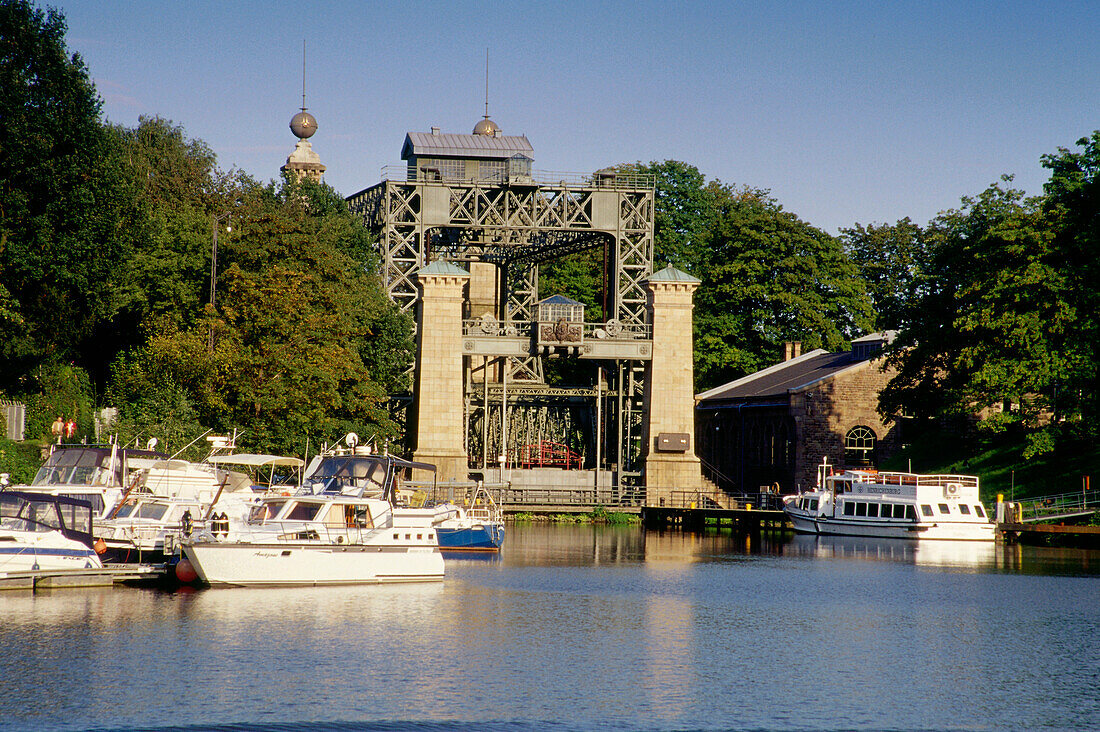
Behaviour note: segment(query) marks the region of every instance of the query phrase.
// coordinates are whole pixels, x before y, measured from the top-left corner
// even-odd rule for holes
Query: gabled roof
[[[583,306],[584,304],[576,300],[574,300],[563,295],[557,294],[545,298],[537,303],[540,305],[545,304],[558,305]]]
[[[419,270],[416,275],[435,275],[458,276],[469,277],[470,273],[456,265],[444,260],[436,260],[426,265]]]
[[[525,136],[496,136],[465,134],[408,132],[402,148],[401,156],[403,160],[408,160],[415,156],[440,156],[470,158],[507,159],[519,154],[530,158],[533,154],[533,148]]]
[[[700,284],[701,280],[670,265],[649,276],[648,280],[652,282],[680,282],[694,284]]]
[[[867,358],[859,358],[851,352],[833,353],[817,349],[801,356],[775,365],[697,395],[696,402],[745,401],[766,398],[782,397],[867,362]]]

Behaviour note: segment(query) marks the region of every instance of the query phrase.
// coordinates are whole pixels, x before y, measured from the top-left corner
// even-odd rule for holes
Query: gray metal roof
[[[578,301],[563,295],[557,294],[548,297],[538,302],[539,305],[548,304],[578,306],[583,306],[584,304]]]
[[[469,272],[454,264],[443,260],[436,260],[421,268],[417,273],[419,275],[434,275],[461,276],[470,277]]]
[[[701,280],[670,265],[663,269],[652,274],[648,279],[652,282],[681,282],[695,284],[700,284]]]
[[[469,158],[507,159],[517,154],[522,154],[528,157],[533,156],[533,148],[525,136],[494,136],[466,134],[408,132],[402,150],[402,159],[407,160],[415,156],[443,156]]]
[[[832,353],[819,349],[794,359],[776,365],[697,395],[699,406],[729,401],[742,402],[771,397],[785,397],[792,391],[843,371],[867,360],[856,356],[851,352]]]

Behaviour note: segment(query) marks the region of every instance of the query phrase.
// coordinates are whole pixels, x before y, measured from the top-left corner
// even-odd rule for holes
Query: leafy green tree
[[[932,253],[921,296],[913,305],[908,327],[900,334],[892,360],[899,372],[882,393],[879,406],[884,415],[904,413],[919,417],[963,417],[987,410],[984,427],[995,430],[1016,423],[1034,431],[1051,412],[1053,389],[1065,367],[1064,337],[1076,316],[1066,297],[1068,283],[1063,263],[1040,207],[1040,199],[1026,197],[1022,191],[994,183],[977,198],[963,198],[963,208],[943,213],[926,227]]]
[[[376,276],[376,265],[352,255],[368,250],[369,234],[328,187],[292,184],[281,187],[246,186],[238,191],[232,235],[219,242],[217,301],[194,326],[163,320],[146,347],[118,360],[113,388],[124,406],[123,417],[138,410],[145,395],[157,393],[156,383],[183,394],[180,405],[190,405],[200,424],[220,430],[243,428],[246,443],[258,449],[299,453],[306,438],[329,439],[348,430],[391,437],[398,429],[384,410],[387,391],[406,386],[404,372],[411,350],[411,324],[386,297]]]
[[[7,364],[0,372],[0,388],[19,390],[19,382],[38,364],[48,360],[63,362],[91,351],[98,329],[111,319],[118,306],[115,275],[120,256],[118,237],[119,210],[125,203],[126,190],[111,163],[110,145],[100,121],[101,105],[80,55],[68,53],[64,38],[66,26],[63,16],[55,10],[39,10],[25,0],[0,0],[0,119],[4,119],[4,142],[0,147],[0,273],[10,301],[4,330],[17,337],[0,339],[0,356]]]
[[[853,336],[866,331],[871,326],[871,306],[858,271],[836,239],[783,210],[765,191],[724,187],[715,191],[717,211],[714,225],[707,234],[699,276],[702,281],[695,298],[695,361],[697,385],[705,389],[779,361],[784,341],[799,340],[805,351],[814,348],[840,349]]]
[[[914,312],[907,306],[917,297],[920,274],[927,265],[927,250],[922,229],[907,217],[893,224],[870,224],[866,226],[858,223],[853,227],[841,230],[841,239],[849,256],[859,269],[862,277],[866,283],[875,313],[875,324],[878,329],[900,329],[904,324],[904,314]]]
[[[652,175],[655,181],[654,226],[654,252],[655,266],[659,269],[669,264],[692,274],[700,264],[701,252],[716,213],[716,194],[721,184],[708,183],[704,174],[694,166],[681,161],[666,160],[661,162],[637,163],[616,166],[615,170],[629,174]]]
[[[1082,149],[1079,153],[1060,147],[1057,153],[1044,156],[1041,162],[1052,173],[1044,189],[1043,213],[1053,232],[1056,261],[1065,280],[1065,292],[1068,305],[1073,308],[1074,320],[1063,336],[1064,368],[1057,383],[1053,401],[1055,411],[1071,422],[1085,435],[1095,436],[1100,430],[1097,426],[1100,415],[1100,289],[1097,285],[1100,280],[1100,129],[1076,142]]]

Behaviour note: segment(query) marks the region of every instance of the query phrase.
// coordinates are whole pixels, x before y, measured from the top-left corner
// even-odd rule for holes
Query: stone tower
[[[292,117],[289,125],[292,132],[298,139],[295,149],[287,159],[286,164],[280,169],[288,179],[298,181],[307,178],[317,183],[321,182],[326,167],[321,163],[318,155],[312,148],[311,144],[308,140],[317,130],[317,122],[314,116],[308,112],[305,103],[305,64],[303,47],[303,82],[302,105],[299,112]]]

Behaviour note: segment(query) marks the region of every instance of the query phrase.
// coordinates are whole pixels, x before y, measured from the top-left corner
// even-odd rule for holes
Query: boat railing
[[[867,482],[872,484],[895,485],[903,485],[923,487],[945,487],[950,484],[955,484],[965,487],[978,488],[978,477],[965,475],[920,475],[908,473],[880,472],[870,475]]]

